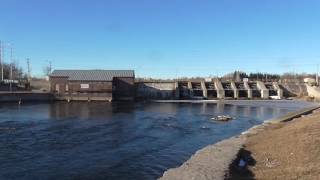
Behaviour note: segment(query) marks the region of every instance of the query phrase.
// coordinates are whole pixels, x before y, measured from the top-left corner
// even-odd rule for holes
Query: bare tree
[[[43,72],[45,76],[49,76],[50,75],[52,70],[52,65],[50,60],[48,63],[48,64],[43,67]]]

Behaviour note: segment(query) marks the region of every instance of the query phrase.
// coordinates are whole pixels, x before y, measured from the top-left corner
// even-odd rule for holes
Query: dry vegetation
[[[295,120],[290,122],[272,125],[268,127],[263,131],[255,135],[250,136],[240,155],[252,160],[247,170],[240,170],[232,167],[232,177],[229,179],[311,179],[320,179],[320,130],[320,112],[318,110],[312,114]]]

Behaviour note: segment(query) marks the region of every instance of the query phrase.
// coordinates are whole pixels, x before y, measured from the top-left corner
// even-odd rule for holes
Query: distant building
[[[249,78],[243,78],[242,81],[245,82],[249,82]]]
[[[312,78],[304,78],[304,83],[306,83],[310,85],[316,85],[317,83],[316,79]]]
[[[50,91],[55,94],[55,98],[62,100],[109,100],[107,101],[116,100],[132,100],[134,97],[134,81],[135,75],[133,70],[55,70],[49,75],[50,87]]]

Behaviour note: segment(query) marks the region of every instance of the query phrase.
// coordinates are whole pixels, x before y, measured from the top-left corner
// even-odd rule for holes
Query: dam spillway
[[[177,81],[155,82],[140,82],[136,83],[136,97],[139,99],[177,99],[175,100],[184,99],[272,99],[283,99],[283,89],[279,86],[277,82],[269,82],[255,81],[243,82],[225,81],[215,80],[213,81]]]

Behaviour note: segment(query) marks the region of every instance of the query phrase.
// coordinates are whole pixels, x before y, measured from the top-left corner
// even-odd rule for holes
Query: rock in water
[[[227,115],[219,115],[219,116],[211,118],[212,120],[221,121],[228,121],[233,119],[231,116]]]

